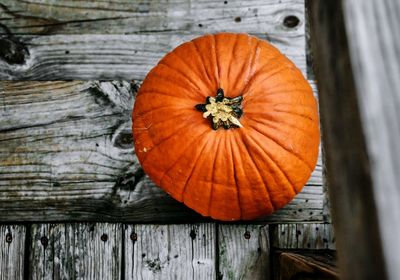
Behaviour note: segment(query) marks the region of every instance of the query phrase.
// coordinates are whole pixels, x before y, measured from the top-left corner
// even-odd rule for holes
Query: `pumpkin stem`
[[[215,130],[222,126],[225,129],[233,128],[242,127],[242,126],[239,120],[243,113],[241,106],[241,103],[244,97],[240,96],[233,98],[225,97],[223,89],[219,88],[216,93],[216,97],[212,97],[208,96],[205,104],[199,104],[195,105],[196,110],[203,112],[203,117],[210,119],[211,127]]]

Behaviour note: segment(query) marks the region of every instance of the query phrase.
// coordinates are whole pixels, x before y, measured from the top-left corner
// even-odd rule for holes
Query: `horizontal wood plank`
[[[184,0],[162,1],[124,1],[120,0],[104,1],[40,0],[15,1],[11,0],[2,0],[0,7],[0,23],[3,27],[0,32],[4,33],[8,31],[14,34],[117,34],[146,33],[187,33],[224,31],[247,32],[264,32],[274,36],[281,34],[288,30],[296,32],[304,28],[304,0],[254,0],[242,1],[238,0],[216,1],[202,0],[198,1]],[[294,16],[298,19],[284,21],[289,16]]]
[[[94,279],[117,280],[121,278],[122,241],[122,228],[121,224],[82,223],[80,224],[32,224],[31,233],[32,238],[30,246],[29,270],[30,272],[29,279],[39,279],[43,280],[62,279]]]
[[[324,224],[304,223],[299,224],[280,224],[271,226],[272,228],[271,235],[271,239],[272,247],[279,249],[328,249],[335,250],[335,240],[333,228],[332,224]]]
[[[124,81],[104,82],[92,81],[84,82],[73,81],[69,82],[0,82],[0,143],[0,220],[5,221],[70,221],[185,222],[204,219],[182,204],[177,202],[152,183],[142,170],[134,153],[131,134],[131,112],[136,86]],[[260,220],[272,222],[307,221],[324,221],[324,192],[322,186],[322,163],[320,158],[311,178],[301,193],[297,195],[291,203],[274,214]]]
[[[211,223],[205,224],[162,225],[127,225],[124,230],[125,264],[125,279],[183,279],[181,280],[192,279],[204,280],[211,279],[216,279],[215,272],[216,228],[215,224]]]
[[[9,279],[22,280],[27,278],[24,278],[25,269],[25,253],[26,231],[26,227],[22,225],[0,225],[0,280],[7,280]]]
[[[333,251],[314,252],[310,251],[306,252],[283,252],[279,251],[274,254],[273,258],[274,270],[274,279],[278,280],[289,279],[307,279],[330,280],[336,280],[340,279],[338,269],[336,263],[336,255],[331,252]]]
[[[218,227],[218,238],[219,264],[218,279],[227,279],[231,280],[238,279],[250,279],[254,280],[263,279],[268,279],[271,273],[269,265],[270,247],[268,233],[268,225],[226,225],[220,224]]]
[[[162,57],[180,44],[204,34],[205,33],[179,34],[164,34],[156,33],[154,34],[110,35],[60,35],[38,36],[22,35],[17,38],[0,38],[0,79],[5,80],[83,80],[94,79],[107,80],[111,79],[122,80],[143,80],[151,68],[155,66]],[[262,33],[254,33],[259,38],[268,40],[278,48],[282,53],[286,55],[305,73],[306,69],[304,33],[286,34],[281,37],[269,37]]]

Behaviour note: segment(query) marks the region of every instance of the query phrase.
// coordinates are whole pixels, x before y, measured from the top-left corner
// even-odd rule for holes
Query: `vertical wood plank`
[[[298,237],[298,243],[297,247],[303,249],[335,249],[335,243],[332,225],[330,224],[297,224],[297,228],[296,233]]]
[[[127,225],[124,232],[125,248],[125,279],[180,279],[184,280],[189,279],[215,279],[216,275],[215,266],[215,247],[216,233],[215,224],[208,223],[206,224],[160,225]]]
[[[400,279],[400,262],[399,258],[400,244],[400,190],[399,186],[400,178],[400,73],[400,30],[399,26],[400,2],[396,0],[375,1],[371,0],[342,0],[346,32],[349,39],[349,52],[352,65],[362,127],[365,138],[365,142],[371,179],[373,202],[377,222],[372,224],[368,218],[362,222],[362,228],[364,232],[369,230],[371,226],[378,228],[383,257],[384,267],[387,274],[387,279]],[[374,266],[377,258],[370,252],[370,265]],[[350,248],[358,245],[350,244]],[[380,279],[384,279],[384,277],[377,275]],[[353,175],[349,171],[349,176]]]
[[[30,246],[30,279],[120,279],[122,266],[121,265],[122,231],[121,224],[109,224],[99,223],[95,224],[82,223],[78,224],[38,224],[32,225],[31,236],[32,234],[32,242]]]
[[[274,225],[272,229],[271,243],[274,248],[279,249],[328,249],[335,250],[335,241],[334,232],[332,224],[304,223],[302,224],[284,224]]]
[[[218,232],[219,258],[219,266],[218,279],[233,279],[250,279],[254,280],[261,279],[269,279],[270,275],[269,261],[270,247],[268,235],[268,225],[218,225]]]
[[[0,280],[6,280],[11,279],[15,280],[24,279],[24,268],[25,249],[26,227],[21,225],[0,225]]]
[[[296,249],[298,244],[297,239],[297,235],[296,231],[297,229],[296,224],[279,224],[272,227],[272,246],[275,248]]]
[[[400,12],[399,0],[378,1],[368,0],[350,0],[332,1],[308,1],[312,22],[313,50],[315,55],[316,71],[320,96],[320,108],[326,155],[328,181],[338,246],[338,257],[343,279],[400,279],[399,257],[400,245],[399,237],[400,233],[400,151],[399,141],[400,137],[400,94],[400,30],[398,26],[398,16]]]

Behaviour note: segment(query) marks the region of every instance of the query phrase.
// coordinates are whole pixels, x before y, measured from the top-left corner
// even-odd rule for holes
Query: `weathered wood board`
[[[271,274],[270,259],[272,250],[294,250],[305,249],[309,252],[316,252],[316,249],[333,249],[334,244],[329,240],[329,246],[322,238],[331,234],[331,224],[302,224],[270,225],[260,224],[242,225],[209,223],[156,225],[152,224],[123,225],[119,224],[89,223],[68,223],[66,224],[36,224],[24,226],[6,225],[0,227],[0,279],[202,279],[268,279]]]
[[[131,132],[131,114],[136,86],[125,81],[102,82],[94,81],[72,81],[68,82],[0,82],[0,167],[0,221],[65,221],[172,222],[188,222],[202,218],[171,198],[152,183],[142,170],[134,153]],[[322,185],[322,164],[321,157],[305,189],[287,206],[262,221],[323,221],[327,219],[324,210],[324,191]]]
[[[10,43],[7,38],[0,39],[0,45],[11,45],[22,50],[13,57],[5,46],[0,53],[4,53],[5,59],[0,60],[0,78],[4,80],[68,80],[77,79],[81,80],[96,79],[110,79],[143,80],[147,74],[165,54],[169,52],[177,46],[203,34],[178,35],[154,34],[120,35],[62,35],[40,36],[20,35],[17,43]],[[272,38],[268,38],[263,34],[254,34],[258,37],[270,41],[286,55],[295,62],[298,67],[305,73],[306,66],[305,59],[305,52],[299,51],[304,37],[300,35],[292,41],[280,40],[272,41]],[[17,57],[22,60],[17,63]],[[5,44],[1,40],[8,40]]]
[[[63,0],[32,0],[24,1],[2,0],[0,7],[0,22],[6,30],[1,30],[2,33],[9,32],[15,34],[36,34],[40,35],[57,34],[121,34],[144,33],[192,33],[205,32],[209,33],[223,30],[237,32],[264,32],[274,36],[285,32],[285,28],[296,23],[295,19],[285,25],[284,21],[287,16],[296,16],[299,22],[295,25],[296,29],[303,27],[304,23],[304,0],[251,0],[243,1],[239,0],[213,1],[202,0],[196,1],[181,0],[167,1],[156,0],[134,1],[113,0],[109,1],[95,1],[83,0],[79,1]]]
[[[273,279],[277,280],[294,279],[307,279],[330,280],[336,280],[340,279],[339,274],[335,259],[335,254],[332,254],[332,251],[324,251],[320,252],[312,251],[301,252],[297,251],[285,252],[279,251],[274,253],[273,262],[274,275]]]
[[[121,265],[122,253],[122,224],[81,223],[79,224],[33,224],[31,230],[31,237],[29,263],[29,279],[40,279],[44,280],[59,279],[93,279],[116,280],[121,279],[122,263]]]
[[[204,280],[211,279],[216,279],[216,225],[213,223],[205,224],[162,225],[127,225],[124,230],[125,242],[124,259],[125,266],[124,279],[183,279],[181,280],[192,279]]]
[[[332,224],[324,224],[302,223],[300,224],[279,224],[271,226],[272,227],[271,234],[271,245],[273,248],[286,249],[328,249],[335,250],[335,240],[333,228]]]
[[[269,41],[295,62],[302,71],[306,72],[304,0],[196,1],[183,0],[165,1],[112,1],[30,0],[24,1],[0,0],[0,80],[121,80],[109,82],[87,81],[25,83],[0,82],[0,222],[21,221],[102,221],[140,223],[135,225],[107,224],[38,224],[23,226],[0,226],[0,239],[3,229],[11,230],[18,243],[0,243],[0,279],[43,279],[222,279],[246,279],[250,274],[253,279],[269,279],[270,234],[274,245],[288,248],[295,245],[283,237],[275,239],[277,226],[268,234],[268,226],[256,224],[242,225],[200,224],[146,225],[142,222],[169,223],[207,221],[189,209],[173,200],[151,182],[139,166],[132,147],[130,114],[136,85],[122,80],[140,82],[161,57],[181,43],[206,33],[225,32],[247,32]],[[329,222],[329,211],[323,185],[322,162],[320,157],[316,168],[306,187],[288,206],[262,221],[270,223],[293,222]],[[296,247],[326,248],[327,243],[321,240],[322,233],[313,233],[318,225],[304,225],[304,237],[296,237]],[[299,225],[283,225],[278,229],[303,227]],[[28,251],[23,250],[27,241]],[[24,260],[30,264],[24,268]]]
[[[319,81],[321,116],[326,156],[327,176],[337,239],[338,257],[343,279],[400,279],[400,264],[398,254],[400,250],[400,190],[399,186],[400,176],[400,112],[400,30],[397,23],[400,12],[400,2],[396,0],[379,1],[367,0],[349,0],[333,1],[308,1],[311,18],[312,42],[316,66],[316,76]]]
[[[190,1],[186,0],[168,1],[112,1],[108,3],[101,1],[25,1],[3,0],[0,6],[0,79],[24,80],[107,79],[143,80],[147,72],[168,52],[178,45],[193,38],[207,33],[224,32],[240,32],[249,33],[269,41],[295,62],[302,71],[306,74],[304,0],[276,0],[262,1],[258,0],[244,1],[235,0],[225,1]]]
[[[218,246],[219,264],[218,279],[227,279],[231,280],[240,279],[250,279],[254,280],[263,279],[268,279],[271,273],[270,268],[270,246],[268,229],[268,225],[218,225]]]
[[[7,280],[11,279],[20,280],[27,279],[24,278],[25,268],[25,257],[26,227],[22,225],[0,225],[0,280]]]

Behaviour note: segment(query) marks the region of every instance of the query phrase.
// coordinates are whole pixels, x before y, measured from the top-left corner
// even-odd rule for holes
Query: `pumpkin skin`
[[[203,215],[224,221],[249,220],[270,214],[290,202],[306,183],[316,165],[320,138],[317,105],[310,86],[296,66],[269,43],[246,34],[219,33],[200,37],[179,46],[165,56],[148,74],[137,94],[132,116],[135,151],[143,168],[153,181],[174,198]],[[210,124],[194,106],[205,102],[206,96],[214,96],[220,87],[228,98],[243,96],[241,123],[243,127],[213,130]]]

